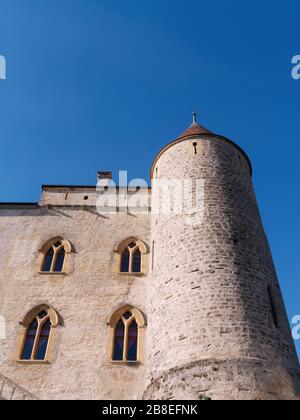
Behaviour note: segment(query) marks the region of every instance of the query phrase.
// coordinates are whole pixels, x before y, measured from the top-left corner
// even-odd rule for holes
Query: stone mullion
[[[52,260],[51,269],[50,267],[50,272],[54,272],[54,268],[56,263],[57,253],[57,249],[53,247],[54,252]]]
[[[39,340],[40,338],[41,330],[43,325],[40,319],[37,319],[38,323],[38,326],[36,334],[32,351],[31,356],[31,360],[35,360],[36,355],[38,347]]]
[[[130,258],[129,256],[129,271],[130,275],[132,273],[133,257],[132,249],[131,248],[127,248],[129,249]]]
[[[54,272],[55,264],[56,266],[57,257],[59,253],[63,247],[64,246],[61,246],[57,248],[52,248],[54,249],[54,253],[51,266],[51,270],[49,271]]]
[[[131,249],[129,247],[130,256],[129,269],[129,273],[132,274],[133,274],[133,256],[137,249],[139,249],[139,247],[137,246]]]
[[[141,351],[141,328],[138,324],[138,328],[137,345],[137,361],[140,361],[141,359],[141,353],[140,355]]]
[[[127,361],[128,347],[128,336],[129,326],[128,321],[123,318],[124,326],[125,324],[124,338],[124,342],[123,357],[123,361],[125,362]]]

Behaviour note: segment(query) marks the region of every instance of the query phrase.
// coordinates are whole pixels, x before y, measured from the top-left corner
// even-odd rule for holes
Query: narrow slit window
[[[238,154],[239,163],[240,167],[244,166],[242,164],[242,160],[240,155]]]
[[[268,287],[269,303],[270,301],[271,312],[274,324],[277,329],[279,328],[279,322],[277,313],[274,299],[273,294],[271,287]]]
[[[194,142],[196,143],[193,143],[194,150],[194,154],[197,155],[198,151],[198,143]]]

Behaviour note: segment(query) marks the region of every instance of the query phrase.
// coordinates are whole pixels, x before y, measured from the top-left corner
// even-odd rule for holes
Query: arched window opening
[[[42,247],[41,252],[40,262],[41,266],[40,271],[43,273],[63,273],[67,271],[67,262],[66,264],[67,257],[72,251],[71,243],[62,239],[54,239],[48,242]]]
[[[39,363],[44,362],[48,363],[52,358],[53,341],[57,327],[62,322],[55,310],[46,304],[42,304],[35,308],[34,308],[28,313],[20,324],[20,332],[18,342],[16,355],[18,362],[28,362],[32,363],[37,362]]]
[[[142,242],[138,240],[132,241],[134,240],[130,239],[123,242],[118,246],[116,250],[118,257],[117,259],[118,263],[118,271],[121,273],[136,274],[140,274],[145,273],[147,260],[146,256],[148,252],[146,245]]]
[[[52,244],[49,249],[45,257],[45,258],[42,270],[44,272],[61,272],[63,268],[65,253],[62,242],[57,242],[53,244]]]
[[[109,323],[112,333],[112,361],[117,362],[139,362],[142,358],[145,321],[141,313],[135,308],[127,306],[119,309],[111,316]]]
[[[48,312],[42,310],[32,321],[28,327],[27,330],[24,342],[23,351],[22,350],[21,360],[45,360],[51,329],[52,326]]]

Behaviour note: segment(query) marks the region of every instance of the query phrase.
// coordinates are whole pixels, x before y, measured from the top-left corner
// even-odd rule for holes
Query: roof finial
[[[193,111],[192,116],[193,120],[193,124],[196,124],[197,122],[197,115],[195,111]]]

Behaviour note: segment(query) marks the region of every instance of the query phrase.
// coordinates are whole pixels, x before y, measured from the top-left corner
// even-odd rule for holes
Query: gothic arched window
[[[68,256],[72,251],[72,247],[69,241],[64,240],[61,238],[55,238],[45,243],[40,252],[41,252],[40,261],[40,267],[39,271],[42,273],[48,273],[53,274],[62,273],[66,273],[68,264],[67,263]]]
[[[117,256],[116,263],[116,271],[122,273],[135,274],[145,274],[147,270],[147,258],[148,250],[146,245],[141,241],[137,239],[133,238],[129,238],[118,245],[115,251]]]
[[[144,339],[145,319],[139,310],[130,306],[124,306],[115,311],[111,316],[108,324],[110,327],[110,337],[111,359],[114,362],[141,362],[143,358],[144,348]]]
[[[31,310],[25,317],[21,324],[21,333],[19,337],[18,350],[18,361],[41,362],[49,361],[49,349],[53,335],[53,330],[59,325],[59,319],[55,310],[47,305],[43,304]]]

